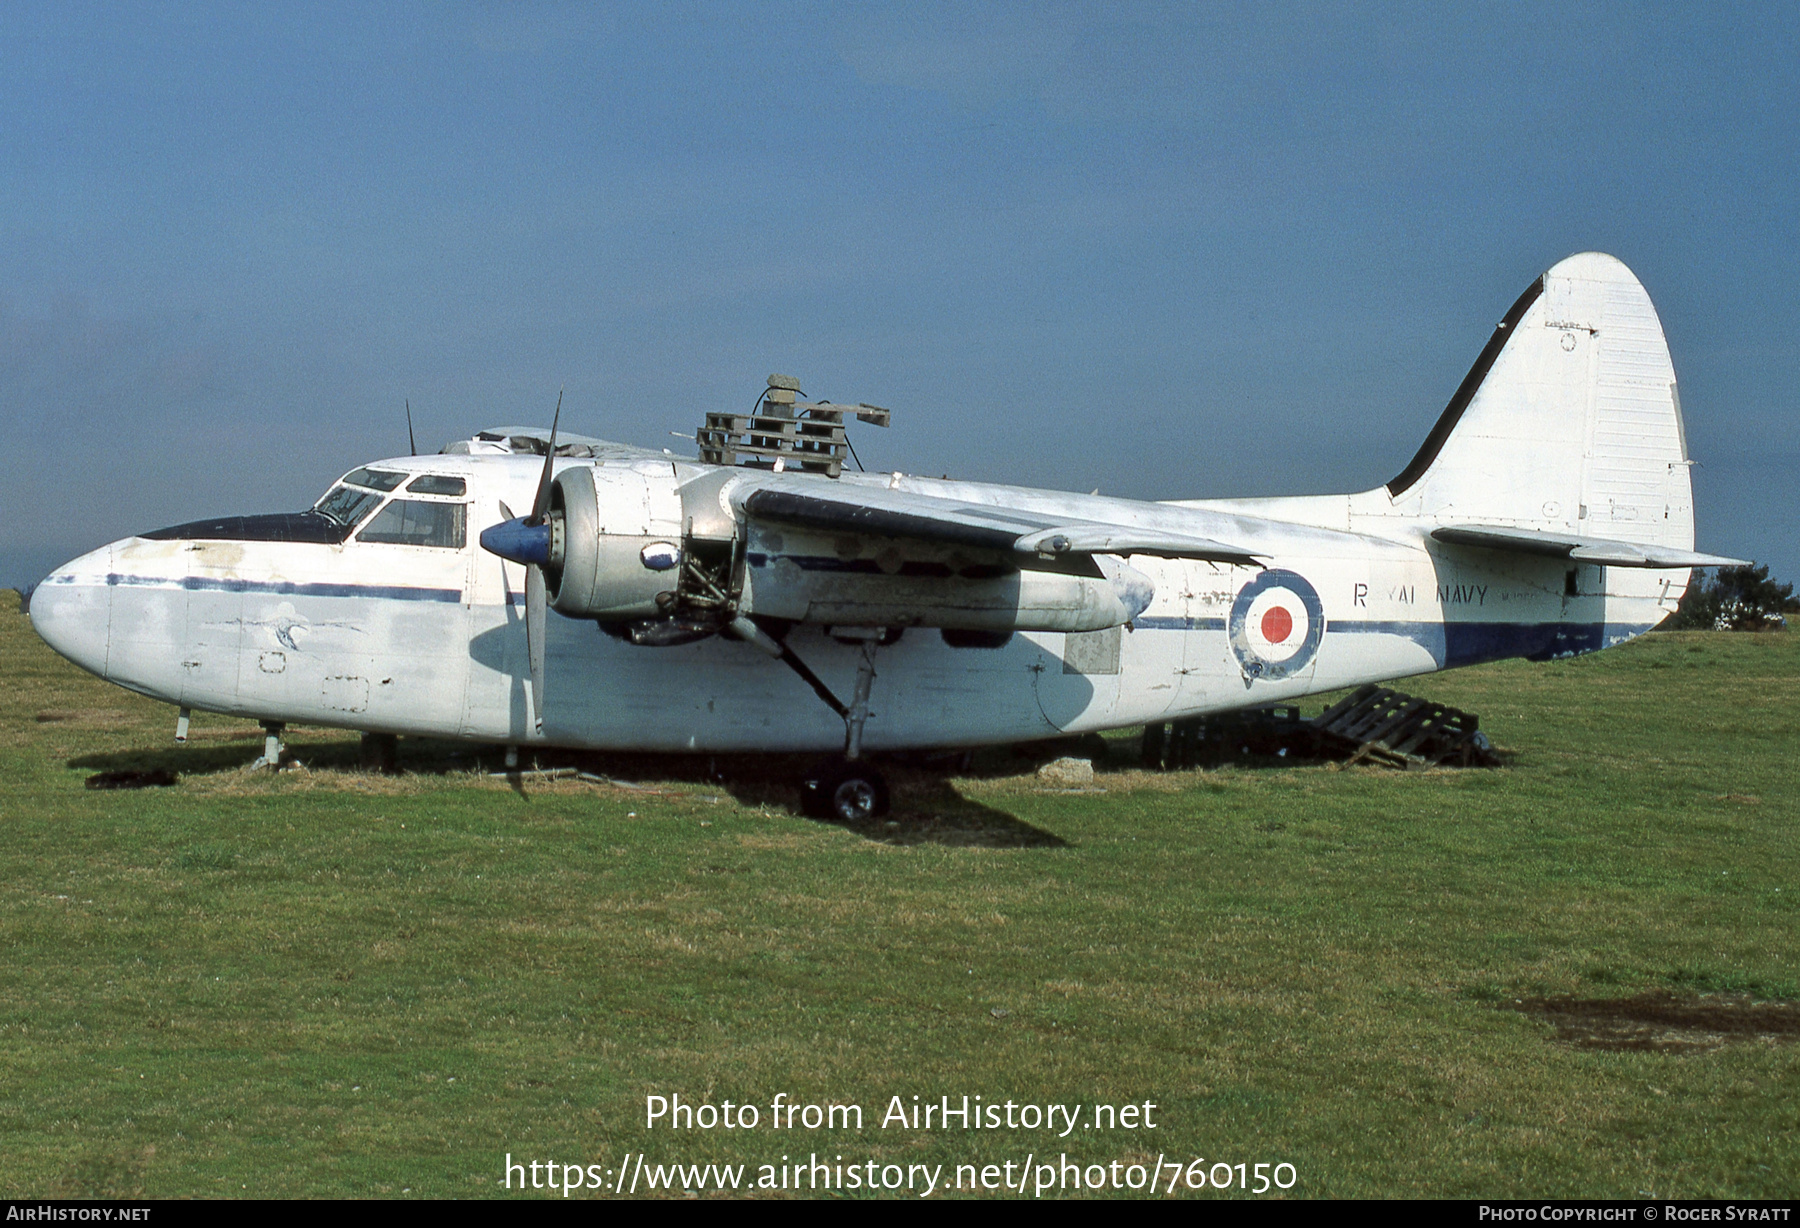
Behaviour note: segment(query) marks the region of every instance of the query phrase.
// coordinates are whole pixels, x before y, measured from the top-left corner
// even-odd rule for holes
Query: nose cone
[[[505,559],[522,564],[548,565],[550,559],[551,529],[549,524],[531,525],[522,517],[502,522],[483,531],[479,540],[484,549]]]
[[[86,554],[60,567],[37,586],[32,595],[29,615],[33,628],[52,649],[79,666],[99,676],[106,677],[114,582],[112,565],[112,545]]]

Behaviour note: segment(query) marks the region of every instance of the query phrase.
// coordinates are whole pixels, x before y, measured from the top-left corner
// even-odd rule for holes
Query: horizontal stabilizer
[[[1747,561],[1647,543],[1589,538],[1498,526],[1467,525],[1432,529],[1431,538],[1449,544],[1569,559],[1573,561],[1613,566],[1660,569],[1710,567],[1739,567],[1749,565]]]
[[[818,492],[763,487],[748,490],[740,500],[747,516],[823,530],[925,541],[1034,556],[1110,554],[1196,559],[1257,565],[1259,557],[1242,547],[1159,529],[1067,519],[1040,513],[949,500],[922,494],[859,485],[842,491]]]

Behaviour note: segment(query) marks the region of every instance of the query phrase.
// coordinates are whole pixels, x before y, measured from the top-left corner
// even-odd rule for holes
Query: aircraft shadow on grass
[[[719,790],[745,806],[798,811],[791,782],[810,760],[806,756],[635,754],[544,750],[526,754],[519,771],[504,774],[516,795],[529,802],[546,780],[544,773],[567,768],[596,777],[626,793],[667,797],[699,785]],[[890,768],[895,810],[887,819],[833,823],[876,843],[1004,848],[1068,848],[1063,838],[959,792],[953,782],[931,767],[899,762]],[[217,743],[84,754],[67,760],[67,767],[101,773],[168,773],[184,777],[244,772],[262,735],[253,731],[220,739]],[[504,773],[502,748],[411,737],[403,741],[398,766],[401,774],[440,776],[469,772]],[[310,770],[362,770],[361,741],[347,739],[294,743],[289,750]],[[978,761],[969,774],[984,778],[1017,772],[997,759],[992,765]]]

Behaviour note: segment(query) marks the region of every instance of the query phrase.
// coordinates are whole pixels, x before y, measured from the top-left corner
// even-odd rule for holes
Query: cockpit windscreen
[[[382,500],[382,496],[372,491],[340,484],[333,487],[315,506],[313,511],[326,516],[346,528],[353,527],[369,514]]]

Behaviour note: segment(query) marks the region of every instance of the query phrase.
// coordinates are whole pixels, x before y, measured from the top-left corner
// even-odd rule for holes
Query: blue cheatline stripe
[[[463,590],[405,586],[349,584],[345,583],[300,583],[285,581],[257,581],[224,578],[186,577],[181,578],[151,577],[111,573],[105,579],[109,586],[179,587],[188,591],[208,591],[341,598],[353,598],[460,603],[463,599]]]
[[[1428,650],[1441,668],[1452,668],[1490,661],[1519,658],[1540,661],[1595,652],[1649,631],[1654,624],[1633,624],[1554,622],[1521,623],[1458,621],[1331,621],[1328,625],[1328,633],[1390,635],[1411,640]]]
[[[1132,627],[1138,629],[1173,630],[1223,631],[1226,627],[1226,620],[1222,618],[1146,617],[1139,616],[1131,621]]]
[[[1446,640],[1445,624],[1439,621],[1350,620],[1330,619],[1327,623],[1327,634],[1368,634],[1392,636],[1409,640],[1425,648],[1440,665],[1444,664]]]
[[[1340,634],[1393,636],[1411,641],[1426,649],[1442,669],[1489,661],[1515,658],[1545,660],[1597,651],[1648,632],[1654,624],[1584,623],[1541,622],[1529,623],[1404,620],[1331,620],[1327,620],[1326,635]],[[1141,617],[1133,621],[1134,628],[1158,630],[1224,631],[1225,621],[1217,618]]]

